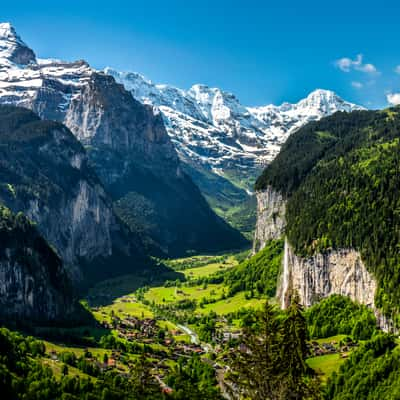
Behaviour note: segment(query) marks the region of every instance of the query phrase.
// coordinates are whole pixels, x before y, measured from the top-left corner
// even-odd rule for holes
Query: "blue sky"
[[[214,0],[190,1],[167,0],[115,1],[28,1],[20,0],[16,2],[1,2],[1,20],[11,22],[26,42],[42,57],[55,57],[68,60],[85,59],[98,68],[109,66],[122,70],[133,70],[141,73],[155,82],[172,84],[186,89],[195,83],[203,83],[234,92],[245,105],[258,105],[298,100],[316,88],[332,89],[346,99],[373,108],[386,106],[388,97],[393,102],[400,102],[400,66],[400,51],[399,32],[400,2],[390,0],[372,1],[367,0],[301,1],[261,1]]]

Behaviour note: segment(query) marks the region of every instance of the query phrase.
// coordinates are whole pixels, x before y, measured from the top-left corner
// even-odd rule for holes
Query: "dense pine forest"
[[[276,159],[265,171],[256,184],[258,189],[271,185],[288,197],[286,217],[287,225],[286,233],[297,254],[305,256],[335,248],[355,248],[360,251],[368,269],[374,274],[379,285],[376,296],[376,304],[385,313],[391,315],[399,311],[400,297],[400,270],[398,266],[400,262],[399,244],[400,222],[399,216],[400,158],[400,112],[399,107],[382,111],[372,111],[354,112],[350,114],[338,113],[319,122],[312,123],[299,131],[289,139]]]

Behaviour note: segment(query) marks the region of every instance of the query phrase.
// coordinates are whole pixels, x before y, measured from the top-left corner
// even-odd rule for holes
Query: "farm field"
[[[237,260],[232,256],[221,262],[213,262],[209,264],[203,266],[186,269],[183,271],[184,275],[188,278],[198,278],[208,276],[221,271],[225,271],[229,269],[238,264]]]
[[[331,376],[333,372],[337,372],[341,364],[344,363],[345,359],[341,357],[339,353],[329,354],[310,358],[306,361],[309,366],[317,372],[323,382],[327,380],[329,376]]]

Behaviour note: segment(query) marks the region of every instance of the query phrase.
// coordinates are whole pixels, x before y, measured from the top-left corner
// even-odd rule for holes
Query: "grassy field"
[[[42,359],[42,364],[49,367],[53,372],[56,378],[58,379],[62,377],[62,368],[63,364],[62,362],[49,359]],[[81,378],[89,379],[94,381],[97,379],[93,377],[84,373],[78,369],[74,367],[70,366],[68,366],[68,375],[77,376]]]
[[[86,349],[94,356],[100,360],[102,360],[105,354],[110,355],[112,350],[105,350],[107,349],[88,347],[90,348],[78,347],[72,347],[51,342],[45,340],[44,342],[46,349],[46,354],[50,355],[51,352],[59,353],[65,351],[73,352],[78,357],[82,356]]]
[[[339,343],[345,338],[349,336],[347,335],[339,334],[341,335],[332,336],[327,338],[317,339],[315,341],[320,344],[325,343],[330,343],[334,342]]]
[[[238,310],[242,308],[259,308],[266,299],[246,299],[244,292],[237,293],[233,297],[223,298],[223,295],[228,292],[228,288],[221,284],[210,284],[204,285],[188,286],[183,283],[178,287],[174,286],[170,287],[151,287],[145,294],[145,299],[156,304],[172,304],[184,300],[196,300],[198,303],[195,313],[200,314],[206,314],[213,311],[220,315],[224,315]],[[224,271],[229,269],[238,264],[235,257],[231,256],[220,262],[213,262],[199,267],[187,268],[182,272],[189,278],[197,278],[210,276],[219,271]],[[203,298],[215,301],[200,307],[199,304]]]
[[[188,278],[198,278],[208,276],[220,271],[224,271],[238,264],[235,258],[232,256],[226,260],[222,262],[213,263],[200,267],[196,267],[184,270],[183,273]]]
[[[209,298],[214,298],[216,299],[221,297],[223,290],[223,285],[210,284],[205,287],[201,286],[185,287],[159,287],[151,288],[145,295],[146,300],[153,301],[158,304],[161,304],[171,302],[175,302],[186,299],[195,300],[199,300],[204,297]]]
[[[245,293],[243,292],[238,293],[232,297],[221,299],[222,293],[228,289],[221,284],[209,284],[206,288],[200,286],[175,288],[177,287],[170,287],[166,288],[162,287],[151,288],[145,295],[145,299],[156,304],[163,304],[174,303],[186,299],[201,301],[202,298],[213,299],[217,301],[213,303],[207,304],[201,307],[197,306],[195,312],[201,314],[206,314],[212,311],[216,312],[217,314],[224,315],[238,310],[242,308],[259,308],[266,300],[257,298],[249,299],[245,299]]]
[[[245,297],[245,293],[241,292],[233,296],[225,299],[217,301],[216,303],[204,305],[204,308],[198,307],[197,311],[201,313],[206,314],[212,311],[216,312],[218,314],[223,315],[231,313],[243,308],[257,308],[261,307],[264,303],[266,299],[257,299],[259,298],[247,299]]]
[[[146,306],[140,302],[132,295],[127,298],[119,299],[116,300],[110,305],[97,308],[93,311],[93,314],[98,321],[100,322],[104,321],[109,322],[111,313],[112,312],[116,315],[122,317],[127,315],[139,318],[153,318],[153,312]]]
[[[334,371],[338,371],[339,367],[346,360],[343,358],[341,358],[339,353],[331,354],[314,357],[307,359],[306,363],[320,375],[322,381],[326,381],[329,376],[331,376]]]

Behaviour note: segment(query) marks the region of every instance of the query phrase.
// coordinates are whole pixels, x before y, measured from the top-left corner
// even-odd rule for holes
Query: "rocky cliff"
[[[284,236],[285,220],[285,215],[286,201],[280,193],[269,186],[266,190],[257,192],[256,194],[257,200],[257,220],[253,244],[253,254],[263,249],[267,241],[271,240],[278,239]]]
[[[175,255],[184,254],[188,251],[210,251],[236,248],[246,243],[243,237],[215,215],[189,176],[183,172],[175,149],[167,133],[161,114],[151,106],[140,103],[122,85],[117,83],[113,77],[97,71],[83,61],[68,62],[32,58],[29,63],[21,65],[16,63],[13,54],[27,47],[9,24],[0,24],[0,47],[7,50],[0,52],[0,103],[18,105],[34,110],[42,119],[51,119],[65,124],[86,148],[92,166],[112,198],[119,216],[126,222],[134,233],[146,238],[145,244],[148,250],[159,255]],[[106,244],[105,253],[110,248]]]
[[[36,223],[41,233],[58,252],[72,278],[79,281],[88,276],[83,266],[88,266],[95,260],[108,259],[110,263],[113,256],[123,254],[128,258],[134,255],[138,257],[138,262],[144,262],[145,258],[139,248],[140,242],[131,240],[127,232],[114,213],[112,201],[105,191],[100,181],[90,166],[85,150],[68,129],[60,123],[40,120],[33,112],[11,106],[0,106],[0,201],[15,212],[22,212]],[[107,271],[98,271],[99,276],[111,275],[116,271],[113,267]]]
[[[299,294],[302,304],[306,306],[310,306],[324,298],[334,294],[338,294],[348,296],[353,300],[374,308],[374,299],[376,288],[376,283],[373,277],[367,270],[363,262],[359,253],[353,249],[346,249],[332,250],[322,254],[320,253],[308,258],[303,258],[296,255],[286,239],[284,254],[283,268],[280,287],[278,291],[279,300],[282,308],[286,308],[288,304],[288,298],[289,290],[295,290]]]
[[[361,258],[360,253],[353,249],[345,249],[331,250],[324,253],[318,253],[311,257],[305,258],[295,254],[287,239],[285,239],[285,243],[282,270],[279,280],[277,292],[278,301],[282,308],[287,308],[289,300],[289,295],[292,290],[298,292],[302,304],[307,307],[312,305],[324,298],[334,294],[338,294],[348,296],[354,301],[364,304],[374,309],[379,325],[386,331],[392,329],[392,322],[376,309],[374,300],[377,286],[375,279],[367,270]],[[265,191],[257,192],[257,221],[254,240],[253,251],[255,253],[263,249],[268,241],[281,238],[285,235],[285,214],[286,202],[280,193],[270,186]]]
[[[0,320],[20,319],[26,322],[29,320],[45,322],[68,318],[75,309],[71,287],[61,261],[57,255],[40,235],[34,226],[22,215],[13,215],[10,210],[0,205]]]

